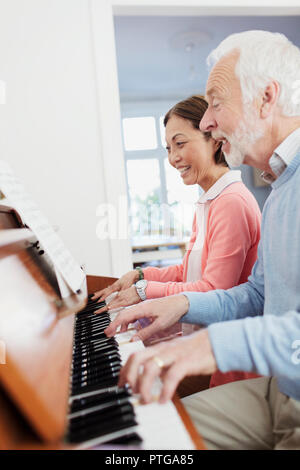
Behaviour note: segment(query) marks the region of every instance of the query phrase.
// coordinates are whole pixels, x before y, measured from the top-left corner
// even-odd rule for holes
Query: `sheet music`
[[[9,200],[11,205],[17,210],[24,223],[32,230],[55,266],[71,289],[75,293],[79,290],[81,285],[85,278],[85,275],[78,264],[76,263],[71,254],[67,249],[46,218],[39,209],[35,202],[31,199],[18,179],[16,178],[8,164],[4,161],[0,159],[0,190]]]

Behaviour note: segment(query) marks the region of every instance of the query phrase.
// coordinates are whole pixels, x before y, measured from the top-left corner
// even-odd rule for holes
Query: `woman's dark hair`
[[[205,113],[208,107],[208,104],[205,99],[203,95],[194,95],[182,101],[181,101],[172,107],[166,114],[164,118],[164,126],[166,127],[167,123],[172,116],[175,115],[188,120],[192,123],[193,127],[201,132],[199,128],[199,124]],[[216,163],[224,166],[228,166],[223,153],[221,149],[221,142],[218,148],[214,155],[214,159]],[[211,132],[205,132],[204,135],[207,141],[212,138]]]

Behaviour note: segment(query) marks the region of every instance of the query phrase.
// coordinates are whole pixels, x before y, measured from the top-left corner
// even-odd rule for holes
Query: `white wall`
[[[87,273],[106,275],[117,275],[128,268],[129,256],[126,243],[123,259],[117,273],[112,264],[111,242],[98,240],[96,234],[97,219],[96,210],[98,205],[107,201],[107,184],[104,177],[105,170],[99,117],[97,83],[101,69],[96,73],[89,0],[0,0],[0,78],[6,82],[7,103],[0,106],[0,158],[9,161],[31,194],[52,223],[60,227],[60,234],[78,262],[85,264]],[[126,194],[124,173],[120,164],[121,177],[115,179],[120,193]],[[115,134],[118,134],[118,119],[114,124]],[[120,161],[123,155],[119,154],[116,158]]]

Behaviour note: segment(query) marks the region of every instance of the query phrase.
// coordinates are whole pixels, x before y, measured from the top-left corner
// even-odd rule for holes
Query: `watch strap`
[[[144,279],[144,275],[141,267],[137,266],[139,267],[134,268],[138,271],[139,275],[139,280],[143,280]]]

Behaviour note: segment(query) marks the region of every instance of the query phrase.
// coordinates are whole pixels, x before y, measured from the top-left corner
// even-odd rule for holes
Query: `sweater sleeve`
[[[208,327],[208,332],[218,367],[223,372],[234,370],[242,370],[248,372],[255,372],[262,375],[277,377],[279,389],[281,381],[284,382],[284,393],[296,399],[300,400],[300,314],[296,311],[290,311],[279,317],[270,315],[213,324]]]
[[[147,289],[147,298],[161,297],[180,293],[185,291],[204,292],[217,289],[227,289],[238,284],[244,265],[247,254],[257,237],[257,230],[259,230],[257,219],[257,215],[252,209],[248,207],[246,200],[238,194],[234,193],[229,193],[221,196],[212,202],[209,212],[207,222],[207,230],[204,247],[207,251],[207,261],[202,274],[202,279],[194,282],[167,282],[163,284],[152,283],[148,293]]]
[[[162,283],[169,281],[180,282],[183,278],[183,264],[175,265],[164,268],[149,267],[143,268],[144,279],[151,281],[156,281]]]

